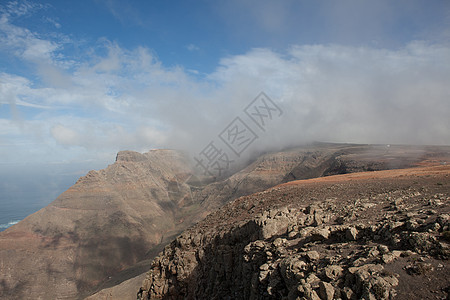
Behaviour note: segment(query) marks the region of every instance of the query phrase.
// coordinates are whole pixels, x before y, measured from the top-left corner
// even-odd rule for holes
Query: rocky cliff
[[[142,299],[381,299],[448,299],[450,284],[449,256],[450,228],[450,167],[442,166],[332,176],[320,179],[304,180],[278,186],[250,196],[242,197],[226,205],[178,237],[154,260],[143,284]]]
[[[105,278],[145,258],[147,252],[167,237],[180,232],[184,227],[183,222],[190,224],[194,221],[193,214],[185,216],[186,211],[196,210],[192,203],[184,200],[189,198],[189,188],[181,181],[192,171],[186,159],[179,152],[168,150],[158,150],[143,154],[127,151],[118,153],[116,162],[102,171],[91,171],[48,206],[1,233],[0,238],[1,284],[0,297],[7,298],[75,299],[98,284]],[[176,193],[173,188],[170,194],[169,186],[177,186]]]
[[[82,298],[102,288],[107,288],[124,281],[123,286],[131,286],[129,279],[148,270],[147,260],[154,258],[156,253],[182,231],[223,205],[241,196],[261,191],[278,184],[292,180],[352,172],[413,166],[425,160],[438,160],[449,152],[448,148],[430,147],[424,148],[400,146],[387,147],[383,145],[374,146],[360,145],[316,144],[279,152],[261,155],[238,172],[216,182],[203,182],[198,179],[188,158],[174,150],[154,150],[144,154],[128,151],[119,152],[116,162],[103,170],[90,172],[48,206],[0,234],[0,297],[6,299],[38,298],[43,299],[77,299]],[[125,299],[119,296],[114,299]]]

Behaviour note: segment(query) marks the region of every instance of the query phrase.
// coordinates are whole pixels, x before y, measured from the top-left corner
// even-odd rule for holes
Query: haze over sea
[[[2,231],[33,213],[46,206],[58,197],[63,192],[76,182],[78,178],[84,175],[91,169],[100,169],[106,166],[93,162],[75,167],[66,164],[39,166],[37,163],[35,166],[25,165],[20,166],[4,164],[0,166],[0,231]]]

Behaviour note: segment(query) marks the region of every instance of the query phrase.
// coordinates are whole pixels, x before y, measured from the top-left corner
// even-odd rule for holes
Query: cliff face
[[[373,146],[363,145],[319,143],[298,148],[259,156],[255,161],[240,171],[225,179],[208,185],[197,191],[194,197],[201,202],[203,207],[209,211],[219,208],[231,200],[241,196],[264,190],[278,184],[295,180],[312,178],[340,174],[411,167],[427,159],[437,159],[448,156],[450,147],[421,147],[377,145]]]
[[[189,196],[189,188],[180,180],[189,175],[191,170],[185,157],[177,152],[168,150],[159,150],[141,154],[127,151],[119,153],[114,164],[101,171],[91,171],[65,192],[47,207],[28,217],[0,235],[1,287],[0,296],[7,298],[36,298],[53,299],[76,298],[97,284],[103,279],[144,258],[146,253],[166,237],[179,232],[185,225],[179,226],[183,222],[190,224],[194,221],[188,216],[181,222],[179,216],[186,210],[192,210],[192,203],[183,201]],[[168,186],[177,186],[176,192],[170,193]]]
[[[198,182],[188,159],[178,152],[170,150],[156,150],[143,154],[129,151],[119,152],[115,163],[103,170],[90,172],[48,206],[0,234],[0,297],[6,299],[29,298],[54,299],[78,299],[90,294],[110,277],[120,272],[126,274],[119,278],[119,282],[149,270],[142,260],[152,259],[157,251],[185,229],[237,197],[251,194],[290,180],[359,171],[398,167],[395,162],[401,161],[403,165],[411,166],[426,158],[438,159],[449,150],[445,148],[418,149],[401,146],[397,147],[350,145],[319,144],[261,156],[240,171],[220,181],[209,183]],[[132,273],[128,268],[141,261]]]
[[[175,299],[390,299],[395,296],[399,299],[423,299],[433,297],[444,299],[448,296],[450,281],[449,265],[450,185],[450,167],[446,166],[332,176],[325,178],[291,182],[250,196],[242,197],[226,205],[178,237],[154,260],[143,284],[142,299],[152,298]]]

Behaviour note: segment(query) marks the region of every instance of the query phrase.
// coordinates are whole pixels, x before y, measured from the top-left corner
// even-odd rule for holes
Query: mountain
[[[450,289],[450,165],[349,174],[295,181],[277,186],[256,194],[239,198],[227,204],[176,238],[154,261],[142,285],[143,291],[141,299],[240,299],[393,299],[449,299]]]
[[[246,165],[242,166],[240,171],[215,181],[205,180],[197,172],[187,156],[174,150],[153,150],[144,154],[128,151],[119,152],[115,163],[100,171],[91,171],[49,205],[15,225],[0,233],[0,298],[5,299],[81,299],[103,289],[97,296],[119,292],[123,294],[141,280],[151,261],[164,246],[187,228],[236,198],[255,193],[288,181],[355,172],[408,167],[414,166],[424,161],[442,161],[448,158],[449,147],[427,147],[337,144],[317,143],[283,151],[260,155]],[[131,292],[133,298],[136,292]]]
[[[186,160],[180,153],[170,150],[157,150],[143,154],[127,151],[118,153],[115,163],[100,171],[91,171],[49,205],[0,234],[1,288],[0,297],[13,298],[75,299],[98,284],[105,278],[141,260],[149,250],[171,236],[180,232],[185,226],[183,222],[191,224],[194,220],[189,219],[190,215],[180,220],[186,210],[193,210],[192,204],[183,202],[189,190],[181,183],[176,192],[169,193],[168,186],[177,185],[177,181],[190,173],[191,169]]]

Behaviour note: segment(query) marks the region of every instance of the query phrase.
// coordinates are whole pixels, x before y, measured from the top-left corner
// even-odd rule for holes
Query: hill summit
[[[335,144],[318,143],[277,152],[262,154],[236,172],[224,178],[203,180],[188,157],[182,153],[174,150],[152,150],[143,154],[130,151],[119,152],[114,163],[103,170],[91,171],[49,205],[15,225],[0,233],[0,298],[5,299],[29,298],[54,299],[82,299],[97,292],[92,298],[102,298],[107,292],[109,298],[124,299],[124,292],[134,299],[145,273],[158,252],[185,230],[203,219],[207,222],[211,216],[223,215],[215,228],[219,233],[222,222],[240,226],[240,221],[228,215],[234,211],[233,200],[272,188],[277,185],[291,181],[358,172],[415,167],[425,164],[449,162],[450,147],[429,147]],[[160,281],[148,277],[144,287],[147,292],[152,291],[161,296],[165,288],[172,290],[178,287],[169,285],[157,292],[154,286]],[[264,198],[247,198],[255,202],[248,202],[247,212],[254,218]],[[448,188],[447,181],[442,181],[442,195]],[[200,248],[210,243],[206,240],[195,244]],[[272,237],[257,236],[268,242]],[[329,197],[336,197],[338,206],[339,197],[329,192]],[[217,212],[223,205],[232,205]],[[355,227],[359,232],[364,232],[363,228]],[[299,206],[296,211],[306,212]],[[365,193],[363,185],[359,193]],[[324,219],[321,224],[330,224]],[[280,194],[280,199],[286,199]]]

